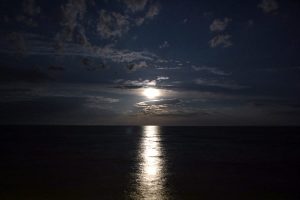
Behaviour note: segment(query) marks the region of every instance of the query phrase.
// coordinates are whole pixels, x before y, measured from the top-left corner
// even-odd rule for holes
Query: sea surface
[[[142,127],[118,126],[1,126],[0,131],[0,200],[121,200],[125,199],[140,200],[194,199],[199,200],[221,199],[256,200],[293,200],[300,199],[300,128],[282,127],[169,127],[147,126]]]

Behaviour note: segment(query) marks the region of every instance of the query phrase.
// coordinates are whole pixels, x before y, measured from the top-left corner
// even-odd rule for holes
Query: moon
[[[153,99],[161,95],[160,90],[155,88],[145,88],[143,92],[143,95],[150,99]]]

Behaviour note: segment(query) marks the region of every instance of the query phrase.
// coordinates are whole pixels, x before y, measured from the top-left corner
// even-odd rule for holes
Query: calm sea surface
[[[0,127],[0,200],[104,200],[108,199],[117,200],[127,199],[138,200],[193,199],[197,200],[218,199],[235,199],[244,200],[251,199],[278,200],[300,199],[300,128],[275,127],[277,128],[255,127],[162,127],[153,126],[137,127],[69,126],[18,126],[16,127]]]

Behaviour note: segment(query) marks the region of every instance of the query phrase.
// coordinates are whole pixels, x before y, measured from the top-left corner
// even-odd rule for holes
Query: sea
[[[222,200],[226,199],[235,200],[300,200],[300,127],[185,127],[135,126],[1,126],[0,131],[0,200],[132,200]]]

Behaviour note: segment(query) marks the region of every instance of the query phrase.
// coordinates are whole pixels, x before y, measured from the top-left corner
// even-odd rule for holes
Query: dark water
[[[300,199],[300,128],[228,127],[156,127],[152,126],[144,127],[82,127],[21,126],[17,127],[1,127],[0,142],[1,157],[0,164],[0,200],[15,200],[94,200],[111,199],[115,200],[130,199],[203,199],[237,199],[241,200],[250,199],[276,200],[281,199]]]

